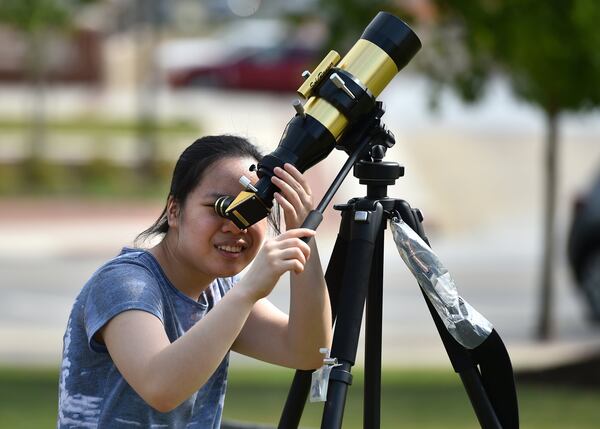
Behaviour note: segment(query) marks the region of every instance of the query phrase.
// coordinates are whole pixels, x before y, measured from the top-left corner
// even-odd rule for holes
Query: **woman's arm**
[[[237,286],[227,293],[211,311],[176,341],[170,342],[159,319],[143,311],[126,311],[111,319],[100,332],[101,340],[105,343],[112,358],[119,371],[136,392],[152,407],[162,412],[172,410],[202,386],[214,372],[240,333],[256,303],[269,294],[280,276],[287,271],[301,272],[310,252],[308,246],[299,238],[314,235],[314,231],[303,229],[294,229],[266,242],[256,258],[248,274]]]
[[[320,347],[331,347],[332,327],[330,302],[314,237],[309,243],[311,256],[301,273],[291,273],[291,289],[289,317],[265,300],[256,304],[234,347],[235,351],[266,361],[294,368],[305,369],[313,369],[321,366],[323,357],[319,352]],[[282,191],[274,196],[284,211],[286,226],[288,230],[299,226],[313,206],[310,188],[301,173],[290,164],[285,164],[285,170],[276,167],[273,182]]]
[[[289,342],[294,352],[306,357],[309,369],[319,368],[323,363],[324,356],[318,350],[323,347],[331,348],[332,332],[331,310],[328,293],[321,266],[316,244],[314,237],[309,243],[311,250],[311,258],[306,264],[303,272],[299,274],[290,273],[291,293],[289,324]]]
[[[161,412],[171,411],[200,388],[214,372],[228,351],[244,324],[254,304],[253,300],[237,290],[232,290],[198,323],[172,344],[167,336],[161,321],[150,313],[134,310],[121,313],[109,321],[100,333],[114,363],[129,385],[151,406]]]

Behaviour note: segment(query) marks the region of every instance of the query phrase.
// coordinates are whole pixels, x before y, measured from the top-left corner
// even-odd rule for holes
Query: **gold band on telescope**
[[[370,90],[376,98],[399,71],[395,63],[382,48],[367,40],[363,39],[359,39],[347,54],[342,59],[337,65],[337,67],[347,71],[357,78],[361,82]]]
[[[336,66],[349,72],[371,91],[374,97],[378,96],[399,71],[396,65],[386,52],[370,41],[363,39],[359,39],[347,54]],[[305,112],[317,120],[330,131],[336,140],[338,139],[348,124],[348,120],[344,115],[328,102],[321,98],[311,96],[304,106]]]

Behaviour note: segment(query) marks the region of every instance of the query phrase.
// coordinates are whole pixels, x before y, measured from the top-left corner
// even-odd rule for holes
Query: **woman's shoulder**
[[[93,287],[99,284],[103,287],[108,287],[112,284],[134,283],[140,286],[144,285],[153,286],[158,285],[158,278],[160,274],[154,264],[153,258],[148,251],[141,249],[123,248],[119,254],[106,262],[93,273],[86,286]]]
[[[84,286],[79,297],[89,306],[111,312],[115,306],[131,306],[131,303],[142,303],[149,308],[162,308],[163,295],[159,275],[155,272],[147,251],[136,249],[129,249],[125,248],[120,254],[106,262],[93,274]]]
[[[113,257],[107,261],[97,270],[95,274],[105,273],[105,272],[114,270],[116,268],[126,270],[130,270],[133,272],[153,272],[153,258],[147,250],[135,248],[123,247],[119,254]]]

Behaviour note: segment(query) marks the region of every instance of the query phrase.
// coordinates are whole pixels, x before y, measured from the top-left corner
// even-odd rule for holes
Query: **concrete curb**
[[[220,429],[275,429],[275,426],[269,426],[250,423],[246,423],[234,421],[223,421]]]

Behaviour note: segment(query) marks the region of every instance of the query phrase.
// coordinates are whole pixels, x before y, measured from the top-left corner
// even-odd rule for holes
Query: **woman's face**
[[[258,180],[256,173],[249,171],[249,166],[257,161],[251,158],[224,158],[214,163],[206,170],[200,183],[188,196],[176,217],[175,224],[170,226],[170,232],[175,233],[175,250],[179,258],[194,270],[211,278],[232,276],[242,271],[255,257],[261,247],[266,231],[266,220],[261,221],[245,230],[241,230],[232,222],[215,214],[214,205],[217,198],[224,195],[236,196],[242,189],[238,181],[243,174],[254,183]]]

